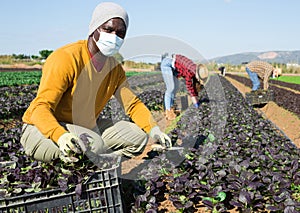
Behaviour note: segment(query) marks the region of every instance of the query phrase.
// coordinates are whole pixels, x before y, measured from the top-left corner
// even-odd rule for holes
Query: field
[[[172,150],[161,153],[151,151],[150,146],[155,142],[151,140],[142,155],[122,162],[122,191],[126,208],[125,212],[300,212],[300,164],[299,119],[300,115],[299,106],[299,85],[271,80],[271,88],[275,94],[274,102],[268,104],[262,108],[254,108],[244,100],[244,93],[250,90],[250,83],[247,77],[229,74],[225,77],[217,75],[212,75],[199,95],[201,99],[201,105],[198,110],[190,106],[184,110],[176,123],[167,123],[163,117],[163,96],[165,88],[160,73],[140,75],[130,75],[129,81],[134,91],[153,113],[162,129],[167,129],[174,145],[183,148],[178,150]],[[7,161],[14,162],[14,167],[0,167],[0,201],[6,197],[22,195],[58,187],[63,191],[70,190],[66,185],[76,186],[95,169],[87,159],[75,165],[64,165],[60,161],[49,164],[37,162],[26,156],[19,142],[21,131],[21,117],[36,93],[38,85],[34,83],[28,83],[2,85],[1,89],[0,130],[0,159],[2,163]],[[129,120],[127,116],[122,113],[117,102],[113,98],[102,112],[101,117],[110,118],[114,120]],[[278,112],[287,114],[277,122],[269,113],[277,115]],[[287,124],[296,128],[290,133],[278,124]],[[181,81],[179,94],[185,94],[185,86]]]

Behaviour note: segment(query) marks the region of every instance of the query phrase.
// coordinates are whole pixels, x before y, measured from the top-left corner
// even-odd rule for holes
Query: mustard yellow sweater
[[[87,46],[87,40],[80,40],[80,41],[67,45],[53,52],[47,59],[43,67],[41,80],[36,98],[33,100],[23,116],[23,122],[34,125],[40,130],[42,134],[56,142],[61,135],[68,131],[58,123],[60,122],[71,123],[91,129],[95,127],[97,118],[111,97],[115,96],[119,102],[123,105],[125,111],[138,126],[148,133],[150,132],[151,128],[157,125],[152,116],[151,113],[132,91],[129,86],[122,66],[112,57],[108,57],[102,70],[97,72],[91,61]]]

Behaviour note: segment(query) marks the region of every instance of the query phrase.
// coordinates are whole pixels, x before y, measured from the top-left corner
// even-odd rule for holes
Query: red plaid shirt
[[[181,55],[175,55],[175,60],[174,67],[177,72],[177,78],[181,77],[185,78],[185,81],[186,87],[191,96],[198,96],[198,94],[195,87],[193,85],[193,77],[195,77],[196,69],[196,65],[193,61],[186,57]]]

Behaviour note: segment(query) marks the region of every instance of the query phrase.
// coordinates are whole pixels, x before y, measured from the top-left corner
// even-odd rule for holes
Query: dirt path
[[[268,119],[272,122],[288,136],[295,144],[299,149],[300,147],[300,119],[296,116],[290,112],[280,107],[274,102],[270,102],[262,108],[256,110],[260,113],[267,119]],[[226,77],[226,79],[230,81],[245,97],[245,92],[250,92],[251,90],[250,88],[245,86],[245,85],[240,83],[232,78]]]

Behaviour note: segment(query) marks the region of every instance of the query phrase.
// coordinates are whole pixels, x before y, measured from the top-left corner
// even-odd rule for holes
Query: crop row
[[[172,131],[172,138],[174,142],[180,139],[185,150],[177,152],[172,151],[166,152],[153,159],[139,174],[144,181],[139,185],[139,191],[143,185],[145,192],[139,195],[133,208],[133,212],[154,212],[158,210],[159,204],[165,200],[166,193],[176,209],[180,212],[195,212],[201,203],[215,212],[226,212],[237,207],[239,212],[260,212],[264,211],[279,212],[300,212],[300,187],[300,173],[299,160],[300,152],[292,142],[278,131],[270,121],[266,120],[253,109],[244,99],[240,92],[224,78],[215,76],[209,81],[201,95],[202,101],[200,109],[188,108],[178,122],[178,126]]]
[[[41,70],[34,70],[28,71],[30,70],[23,71],[19,70],[15,71],[14,70],[10,71],[2,71],[0,77],[0,87],[7,86],[29,85],[35,84],[39,84],[42,74]],[[129,77],[148,74],[151,75],[154,73],[148,73],[134,72],[128,71],[130,72],[126,72],[126,76]]]
[[[8,86],[27,85],[36,84],[40,82],[40,80],[42,73],[41,71],[9,71],[5,72],[1,72],[0,85],[0,87],[4,86]]]
[[[282,107],[287,110],[294,113],[299,117],[300,117],[300,110],[299,106],[300,100],[300,95],[296,93],[289,90],[285,89],[272,85],[271,84],[268,88],[274,92],[274,101],[278,106]],[[228,74],[227,76],[240,82],[246,86],[251,88],[252,86],[251,80],[245,77],[240,76],[236,75]]]
[[[35,84],[31,85],[17,86],[10,86],[0,87],[0,93],[2,94],[0,98],[0,119],[21,118],[23,114],[28,107],[31,101],[32,101],[36,94],[38,86]]]

